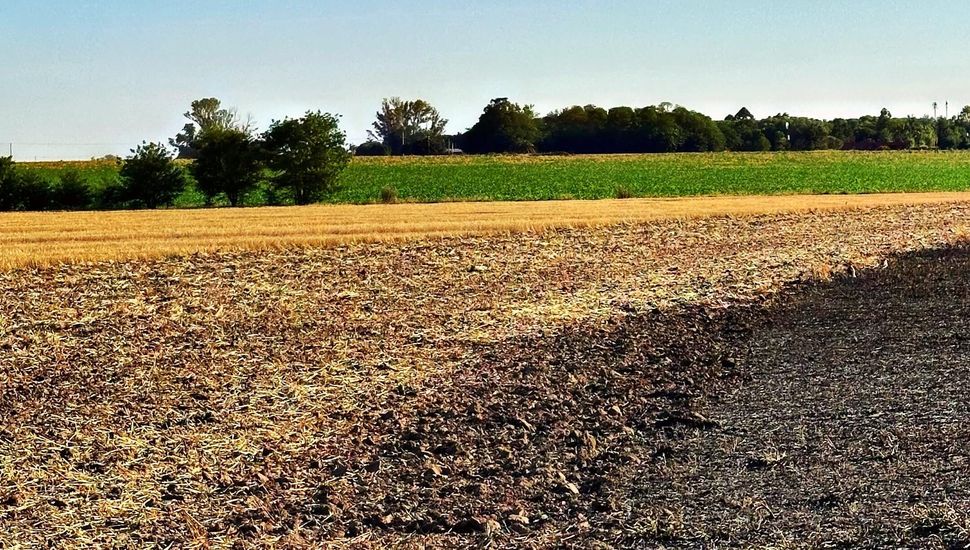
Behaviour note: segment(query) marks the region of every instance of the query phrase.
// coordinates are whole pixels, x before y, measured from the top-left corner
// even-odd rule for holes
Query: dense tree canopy
[[[192,172],[196,180],[196,185],[206,198],[207,204],[211,204],[214,198],[223,194],[231,206],[237,206],[245,195],[259,183],[262,175],[261,149],[258,143],[244,131],[234,129],[208,130],[197,142],[197,157],[192,166]]]
[[[191,122],[171,141],[183,157],[192,157],[193,162],[176,163],[172,151],[159,143],[143,143],[125,160],[117,177],[93,178],[69,171],[52,176],[41,171],[16,169],[11,158],[0,158],[0,210],[102,209],[134,207],[154,208],[193,201],[201,193],[207,206],[225,201],[236,207],[246,198],[266,204],[305,204],[326,199],[337,188],[339,173],[347,166],[351,152],[361,155],[460,153],[456,147],[470,153],[654,153],[732,151],[806,151],[828,149],[885,150],[906,149],[970,149],[970,106],[963,107],[956,115],[896,117],[887,109],[865,116],[827,120],[780,113],[758,119],[746,106],[716,122],[706,115],[668,102],[641,107],[617,106],[607,109],[592,104],[570,106],[539,116],[532,107],[501,98],[490,100],[474,125],[462,134],[444,136],[446,120],[425,100],[384,99],[370,133],[372,139],[356,147],[348,147],[336,115],[311,111],[301,118],[275,121],[266,132],[256,136],[250,122],[240,120],[234,109],[225,109],[216,97],[193,101],[185,117]],[[388,186],[385,200],[392,201],[396,190]]]
[[[195,159],[197,155],[199,142],[208,132],[222,132],[232,130],[249,134],[253,131],[251,122],[241,120],[234,108],[223,108],[220,100],[216,98],[203,98],[192,102],[190,110],[182,115],[189,121],[175,137],[169,140],[170,145],[179,150],[179,158]]]
[[[464,134],[459,142],[468,152],[485,153],[502,153],[509,152],[516,153],[533,152],[541,134],[538,121],[531,105],[522,106],[511,102],[506,98],[495,98],[485,108],[477,123]]]
[[[143,143],[137,147],[125,161],[120,172],[122,187],[121,191],[123,200],[130,205],[151,208],[171,205],[176,197],[183,191],[187,183],[186,177],[181,167],[176,164],[172,154],[162,143]]]
[[[572,106],[538,117],[529,106],[523,107],[499,97],[489,104],[476,124],[466,132],[453,137],[467,152],[480,153],[562,152],[567,153],[628,153],[734,151],[793,151],[832,149],[874,149],[970,148],[970,105],[952,118],[911,117],[896,118],[884,108],[878,116],[828,120],[777,114],[758,120],[746,107],[720,121],[715,121],[700,113],[668,103],[638,108],[622,106],[605,109],[594,105]],[[368,144],[360,154],[381,154],[373,144]]]
[[[369,134],[372,140],[383,144],[390,153],[395,155],[408,154],[432,154],[444,152],[445,146],[443,135],[447,120],[442,118],[436,109],[424,100],[405,100],[395,97],[383,100],[381,108],[376,114],[376,120]]]
[[[277,188],[288,192],[295,204],[309,204],[323,199],[329,193],[336,189],[338,175],[348,163],[350,156],[344,133],[339,129],[337,117],[333,114],[309,111],[302,118],[275,121],[263,135],[263,143],[266,150],[268,167],[275,172],[274,182]]]

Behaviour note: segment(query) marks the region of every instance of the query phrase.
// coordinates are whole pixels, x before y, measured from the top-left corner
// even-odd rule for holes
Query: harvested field
[[[967,465],[961,455],[966,320],[967,255],[956,248],[933,255],[906,254],[960,243],[970,228],[970,205],[951,203],[673,220],[333,247],[196,254],[192,256],[15,270],[0,275],[0,546],[63,541],[63,546],[347,546],[653,546],[859,544],[882,546],[945,544],[967,536]]]
[[[911,204],[935,204],[970,199],[970,192],[862,195],[707,197],[683,199],[643,199],[588,201],[317,206],[270,208],[103,212],[12,213],[0,214],[0,268],[49,265],[53,263],[144,258],[198,252],[274,249],[286,247],[389,241],[452,235],[474,235],[562,227],[589,227],[609,224],[720,215],[734,216]]]
[[[966,421],[970,404],[970,253],[964,248],[907,254],[892,260],[884,268],[798,291],[788,304],[764,313],[765,323],[756,327],[737,358],[747,382],[715,396],[704,410],[709,428],[675,431],[664,437],[664,459],[638,467],[633,501],[650,501],[654,511],[674,510],[679,523],[669,535],[680,545],[727,540],[762,547],[793,543],[813,547],[917,547],[966,548],[970,543],[970,466],[966,444],[970,431]]]

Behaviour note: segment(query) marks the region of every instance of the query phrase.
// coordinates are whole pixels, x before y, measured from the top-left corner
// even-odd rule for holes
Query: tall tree
[[[613,151],[626,153],[635,151],[634,138],[637,123],[636,114],[633,108],[629,107],[615,107],[608,111],[605,126],[605,130],[607,137],[608,146]]]
[[[245,132],[233,128],[219,131],[211,130],[205,133],[197,142],[197,157],[191,168],[200,191],[205,195],[207,204],[211,204],[216,195],[224,194],[231,206],[237,206],[245,195],[258,184],[262,175],[261,150],[253,138]]]
[[[20,176],[11,157],[0,157],[0,211],[20,210],[21,200]]]
[[[410,153],[427,154],[444,151],[444,142],[443,135],[447,120],[441,117],[437,110],[424,100],[403,100],[397,97],[383,99],[381,108],[376,114],[376,120],[369,134],[372,139],[382,142],[392,153],[397,155]]]
[[[532,152],[540,136],[540,132],[535,113],[531,105],[521,106],[511,102],[506,98],[497,98],[492,100],[483,112],[476,124],[463,135],[464,145],[469,151],[481,153]]]
[[[278,188],[288,191],[296,204],[307,204],[321,200],[336,190],[339,173],[348,165],[351,156],[346,143],[346,135],[339,129],[337,117],[333,114],[309,111],[301,119],[288,119],[273,122],[269,129],[263,134],[263,142],[267,155],[267,165],[275,172],[274,183]]]
[[[722,151],[725,146],[725,138],[713,120],[703,114],[680,107],[676,107],[672,112],[674,119],[681,131],[682,141],[679,148],[680,151],[693,152]]]
[[[962,122],[966,123],[970,123],[970,104],[962,108],[961,112],[957,115],[957,119]]]
[[[175,138],[169,140],[170,145],[178,149],[180,158],[196,158],[198,141],[208,132],[235,130],[251,135],[253,129],[251,119],[241,120],[235,108],[223,108],[220,100],[216,98],[204,98],[191,102],[191,109],[182,115],[190,121]]]
[[[606,135],[604,131],[609,117],[608,111],[590,104],[584,107],[574,106],[558,111],[554,111],[543,118],[543,123],[545,135],[541,145],[545,150],[581,153],[591,153],[606,152],[609,148]]]
[[[734,120],[754,120],[755,118],[751,112],[745,107],[742,107],[734,116]]]
[[[120,172],[123,188],[123,198],[128,202],[149,208],[171,205],[176,197],[184,190],[186,183],[184,171],[174,161],[172,153],[161,143],[143,143],[137,147],[125,161]]]

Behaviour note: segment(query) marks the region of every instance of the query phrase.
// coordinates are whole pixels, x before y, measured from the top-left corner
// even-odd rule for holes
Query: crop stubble
[[[454,235],[477,235],[561,227],[588,227],[627,222],[637,222],[719,215],[748,215],[908,204],[928,204],[970,200],[970,192],[900,194],[715,197],[581,201],[406,204],[398,205],[346,205],[264,208],[99,212],[0,213],[0,269],[70,262],[148,258],[196,252],[272,249],[300,246],[335,245],[358,242],[400,241]]]
[[[707,422],[693,407],[658,407],[641,396],[666,391],[703,394],[731,382],[728,344],[707,335],[734,330],[727,312],[763,299],[792,282],[877,266],[892,254],[958,241],[967,233],[967,204],[948,203],[748,217],[688,219],[389,243],[356,243],[326,248],[205,253],[172,258],[15,270],[0,275],[0,542],[34,544],[56,539],[67,545],[223,544],[307,546],[324,541],[350,545],[431,544],[579,544],[597,539],[624,545],[672,534],[680,520],[673,511],[618,524],[617,488],[631,486],[629,465],[663,450],[656,447],[656,430]]]

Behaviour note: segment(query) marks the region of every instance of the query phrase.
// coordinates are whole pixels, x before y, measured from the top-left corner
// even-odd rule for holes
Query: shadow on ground
[[[373,412],[353,461],[335,462],[324,457],[312,462],[317,472],[315,493],[289,510],[322,539],[351,537],[379,544],[538,546],[612,547],[803,546],[955,546],[970,543],[970,414],[970,251],[949,248],[896,257],[883,268],[827,282],[794,287],[763,304],[669,312],[632,312],[597,326],[581,325],[553,335],[509,341],[477,350],[476,358],[452,377],[418,388],[400,387],[395,405]]]

